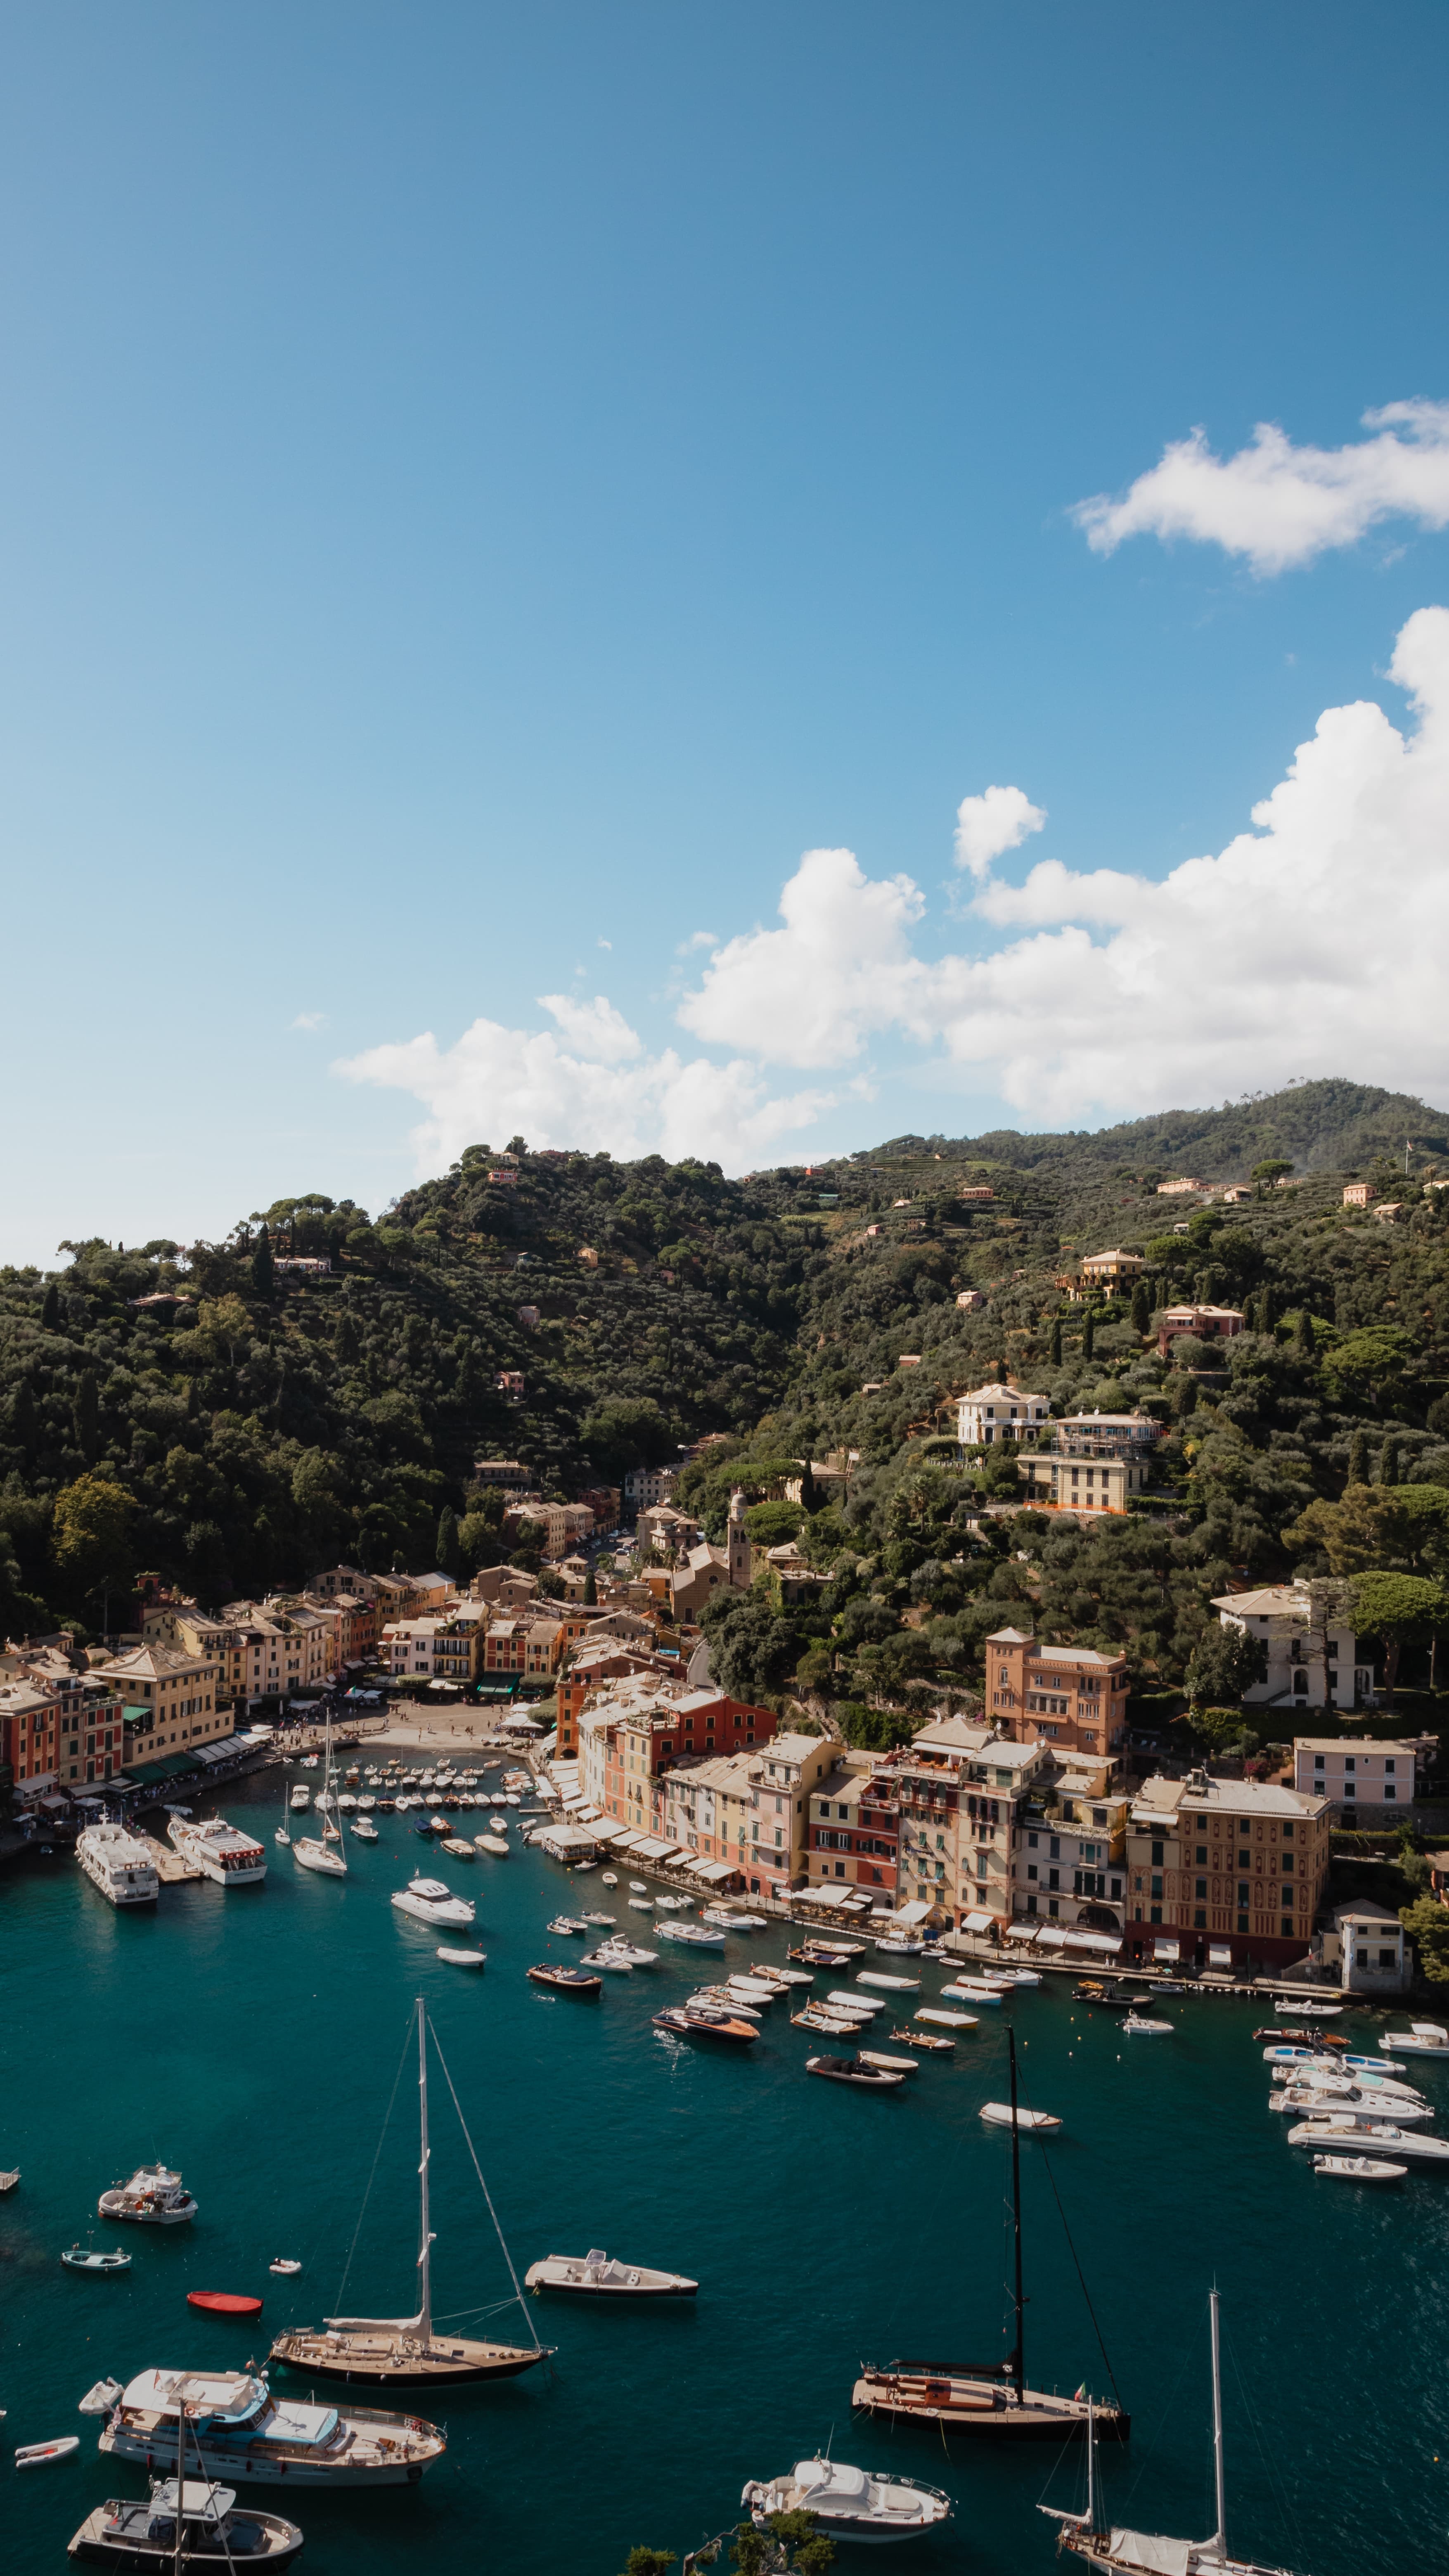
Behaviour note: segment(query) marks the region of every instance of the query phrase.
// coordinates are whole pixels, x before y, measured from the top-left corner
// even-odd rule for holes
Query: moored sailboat
[[[1085,2437],[1092,2425],[1108,2438],[1127,2439],[1131,2418],[1119,2403],[1097,2406],[1086,2395],[1063,2396],[1034,2389],[1027,2385],[1024,2349],[1024,2309],[1019,2136],[1015,2034],[1008,2028],[1010,2088],[1009,2123],[1012,2172],[1015,2337],[1013,2350],[1004,2362],[983,2364],[906,2361],[863,2366],[851,2394],[854,2409],[898,2421],[916,2421],[949,2433],[1013,2440],[1034,2439],[1062,2441]]]
[[[331,2317],[319,2329],[301,2328],[277,2336],[269,2358],[304,2371],[313,2379],[394,2387],[425,2386],[514,2377],[546,2359],[549,2350],[534,2336],[529,2346],[435,2332],[432,2310],[431,2249],[435,2239],[430,2223],[427,2038],[429,2023],[422,1997],[416,2003],[420,2119],[418,2313],[406,2318]],[[523,2295],[440,2049],[437,2053],[521,2308]]]

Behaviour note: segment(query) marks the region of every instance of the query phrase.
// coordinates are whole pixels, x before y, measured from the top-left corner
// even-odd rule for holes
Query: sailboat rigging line
[[[1145,2447],[1134,2443],[1137,2454],[1136,2470],[1127,2494],[1126,2504],[1130,2506],[1143,2476],[1153,2460],[1165,2425],[1176,2409],[1177,2401],[1190,2356],[1190,2347],[1182,2349],[1173,2386]]]
[[[360,2211],[349,2249],[335,2304],[339,2313],[344,2307],[344,2293],[356,2247],[375,2179],[378,2164],[387,2133],[403,2068],[409,2054],[413,2029],[413,2016],[410,2011],[407,2031],[381,2129]]]
[[[427,2015],[427,2025],[468,2149],[513,2285],[516,2300],[525,2315],[529,2316],[527,2304],[480,2164],[431,2018]],[[543,2351],[536,2324],[530,2316],[530,2323],[536,2350]]]
[[[1279,2477],[1275,2464],[1263,2443],[1258,2416],[1249,2395],[1230,2335],[1223,2326],[1222,2337],[1227,2346],[1228,2356],[1269,2487],[1275,2501],[1283,2530],[1287,2533],[1301,2556],[1303,2536],[1298,2519]]]
[[[1055,2180],[1044,2139],[1037,2137],[1043,2165],[1047,2173],[1082,2292],[1117,2405],[1122,2409],[1123,2403],[1114,2375],[1100,2326]]]

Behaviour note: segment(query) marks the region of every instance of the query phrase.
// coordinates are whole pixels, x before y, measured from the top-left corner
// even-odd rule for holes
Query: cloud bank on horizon
[[[849,849],[808,850],[781,892],[778,926],[744,930],[717,947],[675,1013],[684,1032],[725,1057],[652,1048],[607,999],[539,998],[554,1026],[529,1033],[481,1017],[450,1047],[428,1034],[371,1049],[335,1067],[347,1079],[411,1092],[426,1110],[413,1138],[421,1172],[455,1159],[466,1144],[522,1132],[533,1142],[713,1159],[736,1171],[804,1143],[827,1110],[871,1094],[873,1040],[988,1077],[1028,1125],[1138,1114],[1169,1098],[1203,1100],[1350,1063],[1365,1078],[1431,1095],[1449,1076],[1442,965],[1449,929],[1449,608],[1420,608],[1399,633],[1389,675],[1411,698],[1418,723],[1404,733],[1370,700],[1328,709],[1243,831],[1219,853],[1182,862],[1161,880],[1105,868],[1082,874],[1044,858],[1017,884],[993,874],[994,862],[1045,821],[1019,789],[991,789],[961,807],[981,950],[923,954],[924,894],[906,874],[872,880]]]

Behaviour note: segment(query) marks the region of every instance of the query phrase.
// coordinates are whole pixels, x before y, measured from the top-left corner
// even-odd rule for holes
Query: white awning
[[[1111,1936],[1097,1933],[1072,1931],[1067,1934],[1067,1946],[1105,1955],[1116,1956],[1121,1950],[1122,1940],[1120,1935]]]
[[[632,1847],[634,1857],[642,1860],[661,1861],[678,1852],[679,1847],[673,1843],[653,1837],[645,1837],[635,1842]]]
[[[794,1900],[798,1905],[827,1906],[834,1908],[840,1904],[844,1890],[838,1891],[825,1886],[817,1890],[808,1889],[797,1891]]]
[[[1208,1963],[1211,1968],[1230,1968],[1232,1964],[1232,1953],[1230,1945],[1214,1945],[1209,1946]]]
[[[966,1932],[973,1933],[990,1931],[993,1927],[994,1917],[988,1912],[974,1911],[964,1916],[961,1928]]]
[[[600,1838],[609,1842],[619,1850],[625,1850],[633,1847],[645,1838],[638,1829],[631,1827],[614,1827],[605,1832]]]
[[[1036,1918],[1025,1918],[1014,1921],[1005,1928],[1005,1939],[1021,1942],[1030,1942],[1035,1940],[1040,1927]]]
[[[897,1910],[895,1919],[903,1926],[917,1926],[925,1921],[932,1909],[929,1903],[917,1901],[911,1901]]]
[[[1155,1938],[1153,1944],[1154,1956],[1157,1961],[1176,1963],[1180,1957],[1179,1943],[1175,1939]]]
[[[694,1861],[695,1874],[713,1884],[738,1875],[737,1868],[730,1864],[714,1860]]]
[[[1067,1936],[1065,1928],[1057,1923],[1045,1923],[1040,1926],[1038,1937],[1040,1946],[1056,1948],[1064,1947]]]

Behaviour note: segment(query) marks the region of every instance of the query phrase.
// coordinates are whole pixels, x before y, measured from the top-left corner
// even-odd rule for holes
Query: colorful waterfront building
[[[1126,1944],[1130,1956],[1150,1964],[1184,1962],[1246,1971],[1285,1965],[1307,1956],[1328,1872],[1333,1807],[1330,1799],[1277,1784],[1216,1778],[1196,1769],[1184,1779],[1149,1779],[1132,1800],[1126,1835]]]

